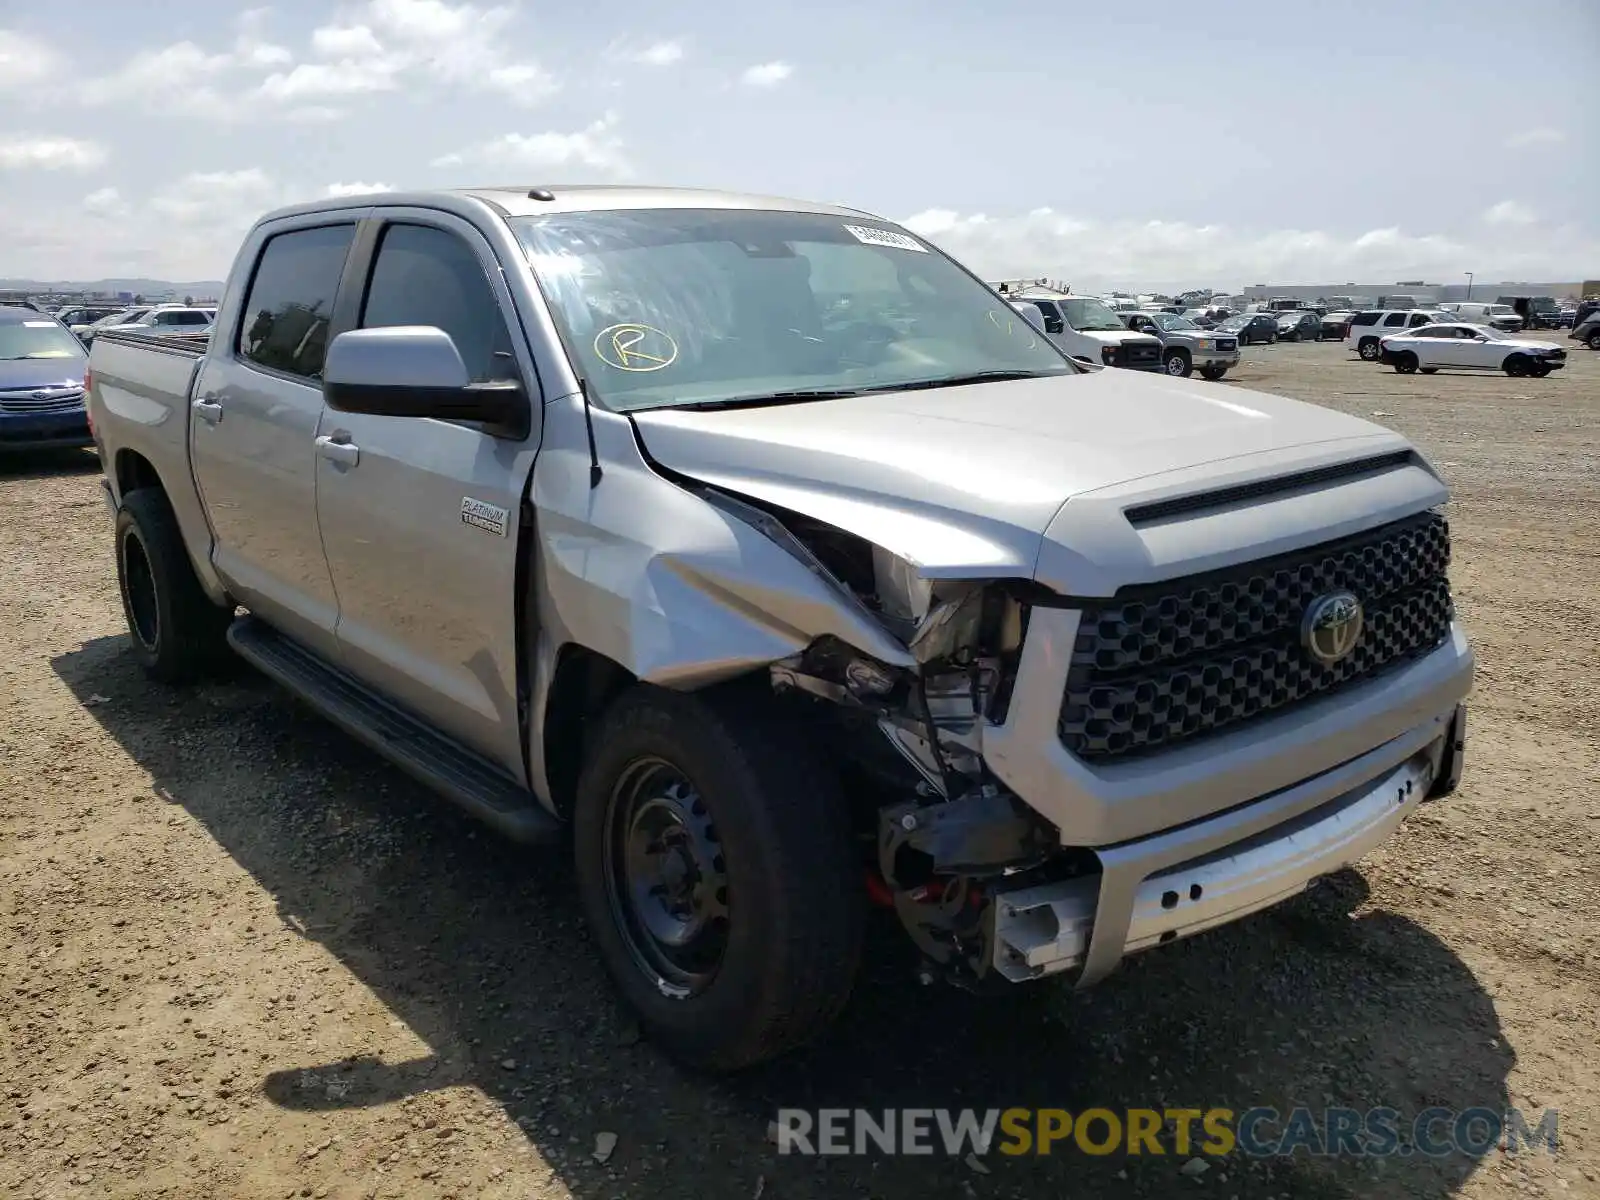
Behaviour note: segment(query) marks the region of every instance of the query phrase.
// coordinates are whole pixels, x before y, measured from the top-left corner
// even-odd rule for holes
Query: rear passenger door
[[[213,561],[222,579],[244,605],[293,638],[327,655],[333,652],[337,606],[317,527],[313,443],[323,408],[321,372],[338,290],[356,227],[354,214],[340,222],[324,214],[319,225],[312,219],[276,226],[262,239],[243,304],[234,306],[232,327],[215,331],[212,349],[197,380],[190,423],[192,465],[214,537]]]
[[[434,326],[450,334],[475,382],[520,379],[531,401],[534,428],[527,438],[509,438],[463,422],[326,411],[318,433],[317,506],[321,534],[339,600],[338,659],[349,672],[427,721],[521,776],[523,763],[517,693],[519,524],[523,496],[538,445],[540,404],[536,378],[516,321],[513,302],[490,244],[466,221],[442,212],[405,209],[376,212],[373,246],[357,327]]]

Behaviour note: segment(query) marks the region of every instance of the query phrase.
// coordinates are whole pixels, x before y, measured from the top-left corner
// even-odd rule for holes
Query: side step
[[[245,615],[228,629],[227,640],[239,655],[344,730],[503,835],[518,842],[532,844],[553,842],[562,836],[563,826],[532,794],[505,771],[374,695],[359,683],[257,619]]]

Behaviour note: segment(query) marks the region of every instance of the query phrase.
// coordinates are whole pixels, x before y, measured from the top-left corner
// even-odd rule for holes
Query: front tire
[[[767,694],[694,696],[641,685],[615,703],[595,737],[578,786],[574,820],[577,879],[585,913],[608,971],[652,1039],[672,1056],[696,1068],[727,1072],[753,1065],[812,1041],[832,1022],[847,1000],[855,978],[865,915],[847,805],[836,784],[790,727],[774,718]]]
[[[1206,379],[1212,381],[1217,381],[1222,379],[1226,375],[1228,368],[1226,365],[1206,365],[1201,368],[1201,375]]]
[[[1192,372],[1192,365],[1189,355],[1182,351],[1173,351],[1164,358],[1164,369],[1167,375],[1174,377],[1188,377]]]
[[[140,488],[125,494],[115,520],[116,565],[123,607],[136,658],[150,678],[167,683],[189,683],[221,672],[235,662],[224,636],[234,614],[212,602],[198,582],[168,497],[156,488]]]
[[[1503,364],[1504,373],[1509,377],[1518,378],[1530,375],[1532,364],[1526,356],[1519,354],[1515,354],[1508,357]]]

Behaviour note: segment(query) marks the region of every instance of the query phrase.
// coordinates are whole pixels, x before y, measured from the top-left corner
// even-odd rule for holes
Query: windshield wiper
[[[874,389],[850,388],[791,390],[717,400],[668,405],[663,407],[695,411],[715,411],[782,404],[810,402],[855,397]]]
[[[920,380],[868,389],[874,392],[886,392],[918,390],[960,386],[988,382],[994,382],[1048,377],[1051,373],[1020,370],[986,370],[936,379]]]

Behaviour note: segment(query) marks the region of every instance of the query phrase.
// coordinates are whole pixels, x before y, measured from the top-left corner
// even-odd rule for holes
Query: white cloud
[[[607,57],[617,62],[658,67],[672,65],[684,59],[687,53],[687,42],[681,38],[672,38],[640,45],[624,41],[615,42],[608,48]]]
[[[383,183],[350,182],[329,184],[325,190],[325,195],[333,198],[391,191],[396,190],[390,185]]]
[[[268,99],[297,101],[391,90],[414,80],[500,94],[520,105],[534,105],[559,89],[555,77],[534,61],[510,54],[508,29],[516,13],[510,6],[453,5],[441,0],[368,0],[335,23],[316,28],[311,35],[311,50],[317,59],[268,77],[259,94]]]
[[[1475,264],[1479,278],[1561,279],[1571,274],[1573,261],[1600,261],[1600,239],[1577,231],[1523,226],[1509,240],[1504,232],[1483,243],[1444,234],[1414,234],[1392,227],[1350,236],[1315,230],[1258,230],[1176,221],[1111,221],[1084,219],[1042,208],[1020,215],[965,214],[934,208],[909,217],[903,224],[933,241],[987,278],[1057,277],[1089,291],[1113,287],[1162,288],[1200,286],[1231,288],[1257,282],[1312,283],[1418,278],[1442,281],[1458,280],[1463,266]]]
[[[371,29],[365,25],[347,26],[325,26],[314,29],[312,39],[312,50],[319,55],[331,58],[360,57],[376,57],[384,54],[384,49]]]
[[[280,65],[292,61],[292,53],[285,47],[266,40],[262,31],[271,9],[267,8],[248,9],[239,16],[238,23],[240,31],[235,43],[235,55],[239,63],[262,67]]]
[[[1525,148],[1560,145],[1566,143],[1567,137],[1564,131],[1549,127],[1536,127],[1515,133],[1506,139],[1505,145],[1510,148]]]
[[[126,211],[126,205],[118,188],[110,185],[93,191],[83,198],[82,205],[86,212],[99,216],[113,216]]]
[[[566,133],[551,131],[528,135],[511,133],[432,160],[435,167],[473,165],[502,170],[522,169],[543,171],[577,169],[608,177],[623,177],[629,174],[622,141],[616,132],[617,120],[615,114],[608,114],[583,129]]]
[[[749,66],[741,75],[741,82],[749,86],[766,88],[776,86],[789,78],[793,72],[793,67],[788,63],[780,60]]]
[[[1514,200],[1506,200],[1492,206],[1482,214],[1482,219],[1491,225],[1513,226],[1530,225],[1537,221],[1537,214],[1526,205]]]
[[[22,88],[48,79],[55,75],[61,67],[60,56],[51,46],[15,31],[0,29],[0,91]]]
[[[159,49],[142,51],[133,55],[121,69],[100,75],[90,74],[74,91],[87,103],[100,105],[129,100],[140,102],[148,107],[180,107],[198,116],[221,99],[208,82],[235,65],[232,53],[211,53],[191,41],[182,41]]]
[[[108,158],[105,148],[96,143],[67,137],[53,136],[11,136],[0,138],[0,169],[23,170],[88,170],[101,164]]]

